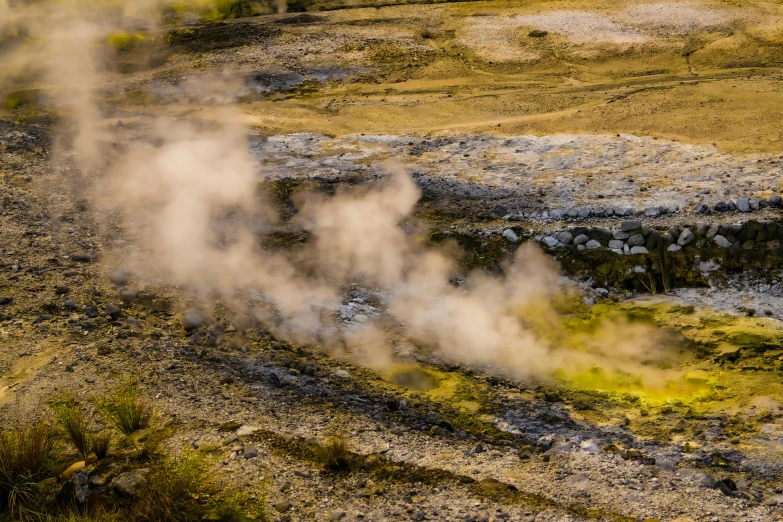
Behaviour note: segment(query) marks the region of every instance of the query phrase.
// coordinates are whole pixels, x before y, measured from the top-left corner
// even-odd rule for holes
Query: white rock
[[[646,247],[642,246],[633,246],[630,251],[631,254],[644,254],[648,253],[648,251]]]
[[[671,244],[667,249],[667,251],[672,252],[677,252],[681,250],[681,246],[680,246],[677,244]]]
[[[513,243],[517,243],[519,240],[519,238],[515,232],[511,229],[505,229],[502,234],[503,237],[509,241]]]
[[[248,425],[243,425],[237,430],[236,435],[241,437],[250,435],[261,429],[262,428],[254,426]]]
[[[728,240],[728,239],[721,235],[715,235],[713,238],[714,241],[719,247],[724,248],[728,248],[732,245],[731,244]]]
[[[592,239],[585,244],[586,248],[591,250],[600,248],[601,244],[596,240]]]

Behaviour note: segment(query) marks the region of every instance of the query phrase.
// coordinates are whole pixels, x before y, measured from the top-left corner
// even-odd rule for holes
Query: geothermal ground
[[[261,506],[267,520],[640,521],[766,521],[783,519],[783,181],[783,5],[752,0],[655,3],[628,1],[493,1],[368,6],[312,5],[313,11],[208,22],[170,20],[164,26],[141,24],[122,39],[101,38],[102,73],[93,88],[100,117],[93,130],[103,151],[98,167],[81,168],[65,86],[32,70],[0,77],[5,101],[0,123],[0,424],[7,431],[37,417],[48,418],[64,392],[86,409],[94,432],[113,430],[98,402],[130,378],[156,412],[152,427],[124,438],[117,433],[108,455],[96,463],[64,448],[58,472],[45,483],[49,496],[89,516],[90,505],[123,510],[156,485],[142,483],[155,458],[138,451],[138,442],[159,433],[161,453],[202,455],[219,490],[244,492],[244,504]],[[392,172],[405,171],[422,197],[393,225],[422,250],[442,253],[453,262],[449,280],[454,292],[509,288],[526,245],[542,250],[542,285],[533,302],[508,302],[533,343],[549,350],[528,359],[524,341],[501,357],[487,357],[481,330],[460,351],[413,332],[418,320],[395,309],[396,291],[360,276],[343,280],[327,323],[347,333],[372,323],[384,334],[382,347],[327,343],[321,331],[304,335],[261,310],[271,301],[254,287],[215,287],[212,280],[248,266],[215,266],[195,277],[169,279],[178,270],[144,239],[152,218],[136,191],[119,191],[108,173],[116,159],[137,142],[161,149],[169,136],[156,127],[163,118],[214,133],[229,109],[241,131],[231,147],[246,151],[265,212],[248,218],[238,211],[215,217],[222,234],[240,221],[255,223],[253,239],[261,249],[317,266],[308,249],[319,238],[302,209],[312,199],[360,198],[393,183]],[[168,242],[221,250],[181,223]],[[14,56],[23,36],[8,31],[0,40],[0,59]],[[205,179],[187,173],[177,179],[173,192],[195,192]],[[346,240],[354,246],[383,244],[385,228]],[[339,463],[322,455],[337,439],[348,445]],[[58,474],[81,460],[86,471]],[[486,293],[483,304],[494,311],[496,293]]]

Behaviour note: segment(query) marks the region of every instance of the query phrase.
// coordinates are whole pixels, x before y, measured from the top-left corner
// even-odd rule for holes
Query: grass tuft
[[[66,397],[54,407],[56,416],[68,439],[80,455],[85,459],[91,452],[91,439],[86,421],[83,413],[72,397]]]
[[[131,381],[118,387],[111,396],[106,399],[102,405],[102,409],[110,421],[118,431],[127,436],[135,432],[150,427],[154,411],[151,405],[139,396],[136,384]]]
[[[318,460],[325,468],[335,470],[340,470],[349,468],[352,460],[351,455],[346,438],[340,435],[336,435],[327,440],[318,452],[317,456]]]

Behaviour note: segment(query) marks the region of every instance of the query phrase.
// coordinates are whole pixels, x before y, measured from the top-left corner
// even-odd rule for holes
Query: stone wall
[[[627,220],[620,222],[613,228],[575,226],[546,235],[541,235],[534,237],[547,249],[574,248],[579,251],[588,250],[606,249],[621,255],[645,254],[658,250],[660,244],[670,253],[675,253],[685,249],[694,248],[698,249],[705,248],[779,250],[783,239],[783,223],[776,221],[751,220],[731,225],[702,223],[659,229],[650,226],[638,220]]]

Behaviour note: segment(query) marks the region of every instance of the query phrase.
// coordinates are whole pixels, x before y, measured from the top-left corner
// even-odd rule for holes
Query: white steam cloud
[[[87,176],[100,180],[89,188],[101,214],[119,214],[122,226],[132,240],[125,258],[135,273],[197,290],[206,298],[217,293],[229,304],[241,306],[240,296],[256,291],[266,305],[258,315],[274,333],[297,342],[318,342],[332,349],[345,349],[364,364],[379,365],[391,361],[390,346],[402,336],[460,362],[493,366],[514,377],[547,376],[556,368],[576,373],[596,364],[614,371],[656,373],[644,364],[661,352],[662,340],[649,329],[607,321],[596,335],[581,340],[579,347],[570,346],[551,301],[561,288],[556,265],[532,245],[520,248],[502,280],[474,273],[465,287],[456,287],[448,281],[456,271],[449,256],[428,247],[401,227],[421,197],[417,186],[400,165],[388,164],[389,179],[361,193],[345,190],[332,197],[312,195],[303,199],[295,224],[309,231],[313,239],[295,254],[265,250],[259,245],[259,232],[275,230],[279,220],[258,189],[264,175],[250,151],[239,116],[226,107],[211,124],[162,118],[135,128],[108,129],[100,125],[102,116],[96,94],[107,77],[100,72],[105,50],[97,44],[113,28],[122,28],[129,12],[135,17],[157,12],[155,3],[145,2],[143,8],[103,11],[91,4],[82,4],[78,10],[69,7],[38,9],[33,5],[14,9],[0,2],[0,19],[27,26],[48,44],[17,51],[12,63],[43,63],[47,88],[60,100],[74,128],[72,150]],[[337,316],[345,286],[358,282],[386,296],[384,319],[346,327]],[[122,150],[110,152],[104,144],[108,133],[116,133]]]

